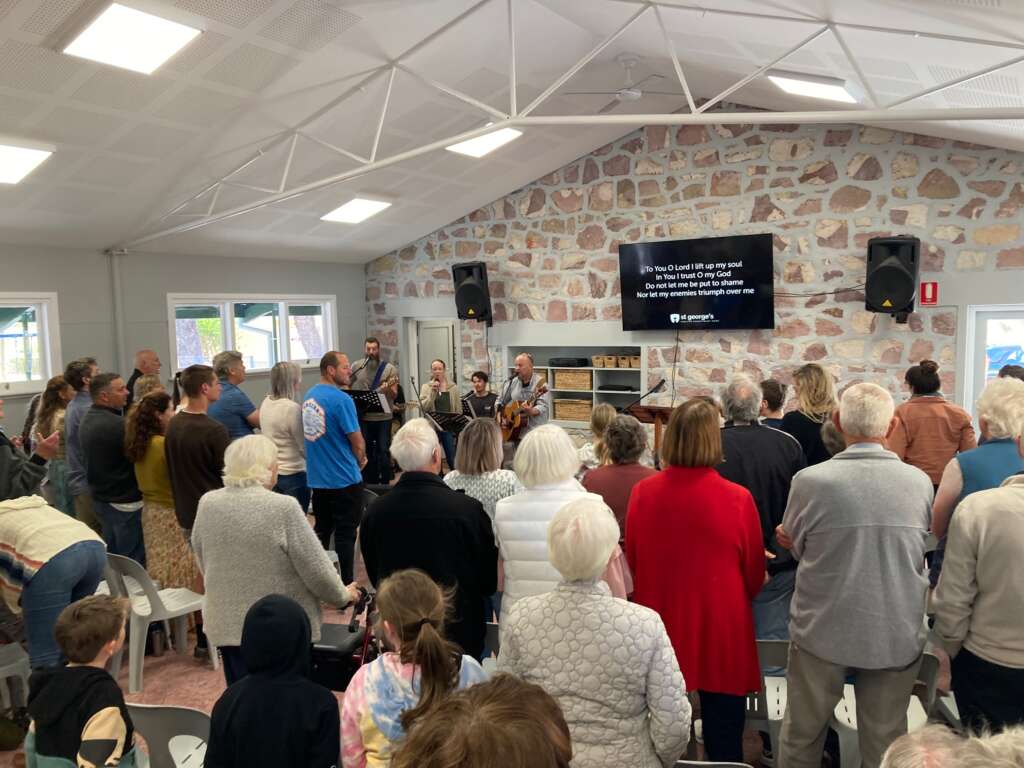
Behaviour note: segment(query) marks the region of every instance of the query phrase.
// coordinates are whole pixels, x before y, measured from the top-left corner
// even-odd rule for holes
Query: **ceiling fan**
[[[653,83],[665,77],[659,74],[652,74],[637,82],[633,82],[632,70],[640,61],[639,56],[629,53],[621,53],[615,59],[625,71],[625,84],[617,90],[595,91],[568,91],[565,95],[606,95],[614,97],[598,111],[598,115],[611,112],[624,102],[636,102],[646,95],[676,96],[683,98],[686,94],[675,92],[657,91],[641,88],[646,83]]]

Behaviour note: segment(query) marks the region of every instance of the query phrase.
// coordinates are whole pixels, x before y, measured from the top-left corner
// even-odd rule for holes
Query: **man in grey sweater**
[[[933,491],[928,476],[885,449],[885,440],[895,426],[893,397],[877,384],[863,383],[848,388],[833,419],[848,448],[830,460],[799,472],[793,480],[789,501],[776,537],[799,561],[790,619],[791,647],[787,673],[788,703],[782,727],[779,761],[788,768],[819,768],[830,716],[842,695],[846,677],[855,676],[860,751],[865,768],[877,768],[888,745],[907,730],[906,712],[925,642],[925,603],[928,584],[924,560]]]

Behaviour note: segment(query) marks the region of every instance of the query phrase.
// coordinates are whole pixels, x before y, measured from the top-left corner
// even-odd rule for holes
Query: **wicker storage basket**
[[[595,368],[600,368],[604,367],[604,361],[605,359],[603,355],[595,355],[591,357],[592,365]]]
[[[617,363],[619,368],[630,368],[630,356],[618,356]]]
[[[611,368],[618,367],[618,358],[615,356],[607,355],[603,357],[604,363],[604,367]]]
[[[641,366],[641,357],[637,355],[629,357],[630,368],[639,369]]]
[[[588,370],[568,369],[554,369],[553,375],[554,381],[554,389],[559,390],[574,390],[579,391],[592,389],[592,372]]]
[[[592,404],[591,400],[563,399],[556,399],[554,402],[554,416],[556,420],[569,421],[589,422],[591,416]]]

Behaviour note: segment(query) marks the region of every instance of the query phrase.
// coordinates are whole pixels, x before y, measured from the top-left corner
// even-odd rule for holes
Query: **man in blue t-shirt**
[[[213,359],[212,366],[222,386],[220,398],[210,405],[207,415],[224,425],[232,440],[253,434],[254,428],[259,427],[259,411],[248,396],[238,385],[246,380],[246,371],[242,356],[238,351],[228,350],[217,354]]]
[[[321,381],[306,393],[302,406],[302,417],[305,440],[308,483],[312,491],[312,506],[315,519],[315,530],[324,547],[328,548],[333,533],[344,583],[352,583],[354,576],[354,547],[363,509],[363,486],[361,470],[367,463],[365,445],[354,402],[340,387],[350,384],[351,368],[346,355],[332,351],[325,354],[320,361]]]

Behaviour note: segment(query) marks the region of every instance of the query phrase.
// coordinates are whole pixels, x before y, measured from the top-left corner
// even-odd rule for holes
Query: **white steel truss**
[[[509,109],[507,113],[412,69],[403,62],[486,5],[502,0],[480,0],[388,62],[345,79],[362,78],[290,129],[268,138],[250,158],[159,217],[158,223],[175,216],[190,220],[142,235],[111,248],[114,252],[129,249],[164,237],[194,230],[360,177],[373,172],[503,128],[538,126],[586,126],[619,125],[626,127],[657,125],[820,123],[901,123],[906,122],[1024,120],[1024,107],[947,108],[896,108],[1024,62],[1024,43],[832,21],[803,15],[785,15],[708,8],[667,0],[606,0],[640,7],[630,17],[555,80],[521,111],[517,104],[515,5],[521,0],[507,0]],[[654,114],[536,115],[531,114],[638,20],[649,13],[654,13],[689,111]],[[683,10],[748,19],[790,22],[817,26],[816,30],[767,64],[756,69],[716,95],[697,104],[664,20],[662,8]],[[1011,59],[882,105],[842,33],[843,29],[901,35],[995,47],[1023,52]],[[709,111],[717,104],[793,54],[829,33],[841,48],[866,95],[869,108],[808,111]],[[399,69],[427,86],[487,113],[488,124],[382,158],[377,157],[396,75]],[[315,137],[305,129],[381,76],[387,80],[372,146],[365,156]],[[300,137],[359,164],[355,168],[289,187],[289,175]],[[236,182],[232,179],[276,148],[288,143],[277,189]],[[263,197],[225,210],[217,210],[220,193],[225,186],[263,193]],[[184,213],[183,209],[203,198],[209,198],[204,212]]]

